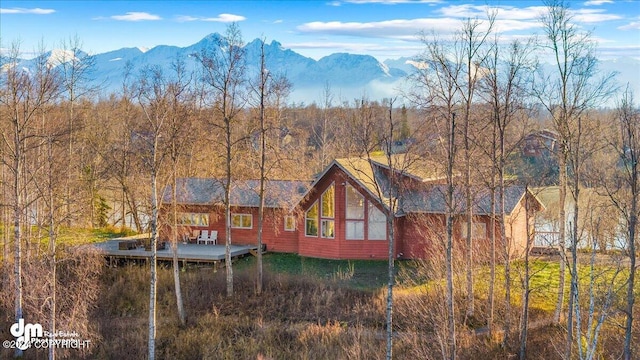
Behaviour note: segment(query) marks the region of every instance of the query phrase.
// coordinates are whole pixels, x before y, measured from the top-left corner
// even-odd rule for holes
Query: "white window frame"
[[[198,213],[182,212],[177,213],[177,221],[178,225],[200,227],[205,227],[209,225],[209,213]]]
[[[319,214],[321,218],[326,219],[335,219],[335,210],[336,206],[335,197],[336,190],[335,189],[335,182],[332,182],[330,186],[329,185],[321,195],[319,204],[320,204]],[[325,195],[330,190],[328,189],[333,189],[332,210],[333,215],[331,216],[324,215],[325,211],[324,204],[324,199]]]
[[[376,206],[369,201],[367,209],[367,236],[368,240],[377,241],[383,241],[387,240],[387,231],[388,233],[386,215]],[[375,237],[375,238],[371,236],[371,232],[372,224],[384,224],[384,229],[382,237]],[[381,221],[371,222],[372,217],[371,214],[372,210],[376,211],[382,215]]]
[[[320,208],[320,204],[318,204],[318,200],[316,200],[307,210],[305,213],[305,221],[304,226],[305,236],[308,237],[318,237],[320,233],[320,226],[319,215],[320,211],[319,206]],[[308,221],[313,219],[316,223],[316,234],[309,234],[308,231]],[[317,215],[313,218],[310,218],[308,214],[309,214],[310,210],[315,206],[318,206],[318,211]]]
[[[365,231],[364,226],[364,220],[346,220],[345,223],[345,239],[348,240],[364,240]],[[361,231],[360,237],[358,237],[350,236],[349,232],[350,226],[350,224],[356,225],[360,225]]]
[[[320,227],[320,234],[322,238],[330,239],[334,239],[335,237],[335,220],[330,218],[324,218],[321,220]],[[328,235],[325,235],[325,224],[330,224],[328,223],[332,224],[332,234]]]
[[[293,232],[296,230],[296,221],[294,216],[292,215],[285,215],[284,220],[284,231]],[[288,226],[288,224],[290,224],[293,226]]]
[[[367,205],[366,199],[356,188],[349,184],[347,184],[345,188],[345,206],[344,210],[345,216],[345,240],[364,240],[365,236],[365,215],[366,203]],[[361,201],[362,201],[361,214],[358,214],[358,217],[349,217],[348,210],[349,212],[349,196],[350,192],[356,196],[359,196]],[[348,230],[352,227],[351,225],[355,226],[359,225],[361,229],[361,233],[360,236],[351,236]]]
[[[236,229],[252,229],[253,221],[253,216],[252,214],[242,213],[232,213],[231,226],[231,228]],[[233,221],[234,217],[239,217],[240,219],[240,224],[239,226],[235,226]],[[250,224],[247,228],[247,226],[243,226],[244,222],[245,221],[242,220],[246,218],[250,218]]]

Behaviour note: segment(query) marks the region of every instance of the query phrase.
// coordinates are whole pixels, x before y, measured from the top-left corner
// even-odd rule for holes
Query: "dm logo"
[[[42,325],[38,324],[39,323],[33,324],[25,324],[24,319],[20,318],[18,322],[13,324],[10,329],[11,334],[16,338],[16,347],[21,350],[25,350],[30,347],[32,338],[39,338],[43,337],[43,330]]]

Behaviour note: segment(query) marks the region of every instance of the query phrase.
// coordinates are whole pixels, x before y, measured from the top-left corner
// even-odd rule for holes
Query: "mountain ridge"
[[[333,53],[316,60],[302,55],[290,49],[284,48],[280,42],[273,40],[264,44],[267,68],[273,73],[285,75],[293,85],[289,100],[296,103],[313,103],[320,99],[326,86],[330,87],[337,100],[348,101],[365,96],[373,100],[397,96],[401,91],[405,77],[416,69],[414,58],[402,57],[381,62],[371,55],[354,54],[342,52]],[[130,64],[131,74],[135,74],[147,65],[158,66],[169,72],[170,64],[179,58],[183,58],[187,70],[196,70],[198,65],[195,55],[201,54],[205,49],[216,50],[225,45],[225,38],[218,33],[211,33],[193,44],[183,47],[168,45],[159,45],[145,51],[137,47],[123,48],[93,55],[94,68],[91,75],[93,80],[91,86],[100,85],[105,95],[119,91],[123,85],[125,64]],[[600,61],[600,68],[607,72],[616,71],[618,80],[628,81],[632,90],[636,93],[640,93],[640,60],[628,57],[622,57],[617,59]],[[246,52],[247,75],[256,76],[259,71],[261,39],[255,39],[243,45]],[[54,49],[46,55],[59,61],[62,50]],[[19,65],[29,69],[35,59],[21,61]]]

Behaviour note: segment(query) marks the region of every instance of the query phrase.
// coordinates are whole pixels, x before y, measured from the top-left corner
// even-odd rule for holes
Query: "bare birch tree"
[[[78,104],[81,100],[97,90],[97,87],[89,85],[95,63],[95,59],[81,50],[82,42],[76,34],[67,41],[63,41],[60,53],[53,54],[51,63],[59,69],[61,77],[63,94],[66,101],[68,137],[67,143],[68,155],[66,160],[67,164],[66,181],[66,212],[67,226],[71,225],[74,217],[72,206],[72,190],[75,186],[74,182],[80,175],[75,163],[79,162],[74,150],[77,144],[76,140],[82,125],[79,120],[77,110]],[[90,220],[93,225],[95,197],[90,197],[89,202]]]
[[[7,71],[0,78],[0,103],[5,110],[8,127],[2,129],[2,140],[8,155],[3,160],[10,170],[11,175],[11,206],[13,211],[14,271],[14,286],[15,318],[16,322],[24,318],[23,309],[23,290],[22,251],[23,235],[21,229],[26,208],[25,195],[26,178],[25,163],[29,157],[27,143],[34,135],[34,123],[40,111],[53,101],[58,94],[59,82],[52,67],[48,66],[45,54],[42,49],[36,59],[34,74],[27,72],[18,66],[20,52],[19,43],[14,43],[10,50],[9,59],[6,64]],[[22,356],[22,349],[16,348],[16,356]]]
[[[205,49],[197,56],[204,74],[202,79],[209,91],[204,98],[211,100],[215,118],[211,122],[214,128],[222,132],[224,168],[225,178],[223,184],[224,189],[225,223],[225,261],[227,288],[227,296],[233,296],[233,272],[231,254],[231,196],[234,160],[233,156],[235,147],[243,137],[237,135],[238,129],[236,124],[246,101],[245,90],[245,54],[242,37],[239,26],[235,23],[228,26],[224,37],[218,40],[216,45]]]
[[[178,257],[178,242],[180,235],[178,231],[177,178],[180,160],[183,159],[188,146],[191,142],[192,138],[191,134],[192,130],[191,121],[192,116],[190,103],[192,102],[191,95],[189,91],[191,80],[186,70],[184,60],[179,58],[172,63],[174,78],[168,82],[167,91],[169,112],[168,125],[168,153],[171,160],[171,177],[172,201],[171,206],[172,210],[171,223],[172,232],[171,237],[172,263],[177,312],[182,326],[186,326],[186,312],[184,306],[180,281],[180,273]]]
[[[525,121],[527,117],[525,104],[527,99],[527,83],[530,79],[527,74],[534,66],[531,56],[531,43],[524,44],[517,41],[512,42],[506,50],[502,51],[497,39],[483,64],[487,70],[482,82],[490,109],[491,126],[493,130],[493,142],[491,151],[492,167],[491,192],[491,203],[492,213],[490,235],[491,245],[491,277],[489,285],[489,311],[488,324],[491,332],[493,327],[494,293],[496,252],[496,226],[499,226],[499,233],[502,244],[502,254],[504,262],[505,278],[505,305],[504,332],[503,345],[507,344],[510,331],[511,287],[510,246],[506,239],[505,216],[505,183],[507,160],[515,149],[526,127]],[[497,186],[498,192],[494,192]],[[517,122],[521,123],[519,127]]]
[[[633,331],[635,296],[634,287],[636,282],[637,260],[638,218],[640,214],[640,112],[634,103],[633,94],[627,89],[619,102],[614,119],[617,131],[607,141],[612,157],[601,171],[600,182],[606,195],[610,200],[616,212],[620,216],[622,225],[623,251],[629,259],[628,276],[626,283],[626,298],[624,311],[626,318],[624,326],[625,332],[623,350],[623,359],[629,360],[634,358],[632,343]],[[611,171],[612,166],[615,170]]]
[[[549,114],[555,129],[560,138],[558,159],[559,169],[559,245],[561,253],[558,296],[554,317],[554,322],[559,323],[564,303],[565,272],[567,260],[565,255],[567,234],[566,224],[568,219],[565,210],[569,179],[566,168],[570,165],[579,167],[582,161],[580,157],[580,141],[579,121],[586,111],[598,104],[612,93],[611,74],[597,79],[597,59],[595,55],[595,45],[588,32],[582,32],[574,23],[567,4],[562,0],[546,1],[547,10],[541,21],[546,40],[541,47],[547,51],[553,60],[553,72],[548,75],[542,75],[538,83],[534,85],[534,91],[539,101]],[[567,320],[567,337],[565,357],[571,357],[573,338],[573,308],[577,286],[576,270],[577,266],[577,219],[579,208],[580,174],[576,172],[579,168],[574,168],[572,173],[574,213],[572,253],[572,284],[570,288],[569,309]]]
[[[159,215],[160,199],[158,195],[158,180],[165,155],[161,142],[166,141],[164,132],[170,115],[168,98],[170,93],[166,78],[159,67],[144,67],[137,80],[138,84],[136,98],[142,110],[144,123],[138,136],[141,141],[145,166],[150,172],[151,197],[150,236],[150,282],[148,338],[148,356],[150,360],[155,359],[156,323],[157,309],[156,305],[157,299],[157,253],[159,230]]]
[[[385,100],[384,106],[377,106],[362,98],[355,105],[355,113],[349,125],[351,143],[350,148],[359,153],[360,157],[352,158],[352,166],[358,174],[373,190],[376,201],[382,205],[386,226],[386,238],[388,242],[388,256],[386,306],[385,310],[386,318],[386,359],[393,359],[393,291],[395,284],[395,249],[396,245],[395,224],[396,213],[401,203],[403,194],[405,190],[402,178],[415,160],[408,154],[393,155],[392,146],[401,128],[398,121],[394,116],[394,109],[395,99]],[[385,176],[377,169],[374,161],[379,163],[387,169]],[[379,151],[383,155],[373,156]]]
[[[419,59],[424,65],[414,78],[416,89],[411,95],[412,101],[425,110],[433,113],[434,126],[440,137],[440,146],[442,161],[445,165],[446,182],[445,207],[445,224],[446,230],[445,251],[446,296],[447,331],[446,358],[456,359],[456,316],[454,294],[454,274],[453,270],[454,248],[454,219],[456,212],[456,201],[454,197],[455,188],[456,158],[458,151],[458,147],[456,135],[458,131],[457,114],[462,103],[460,89],[457,82],[464,70],[464,63],[449,60],[456,57],[451,48],[438,39],[425,40],[426,49]]]

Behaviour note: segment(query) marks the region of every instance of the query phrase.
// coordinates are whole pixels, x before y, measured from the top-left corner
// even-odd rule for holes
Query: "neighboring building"
[[[401,258],[426,258],[430,252],[437,250],[445,232],[445,196],[444,177],[435,170],[437,166],[416,158],[411,159],[403,155],[392,155],[393,166],[388,166],[386,157],[335,159],[311,184],[300,181],[281,181],[269,182],[263,241],[269,251],[298,253],[303,256],[338,259],[384,259],[388,257],[388,228],[386,217],[390,196],[393,200],[394,256]],[[224,223],[221,182],[211,179],[180,179],[178,202],[186,219],[197,219],[183,221],[184,232],[188,233],[194,229],[218,230],[218,239],[224,239]],[[232,244],[257,244],[256,232],[258,198],[255,190],[259,181],[251,180],[234,183],[232,198]],[[527,200],[534,211],[542,210],[542,205],[532,193],[525,193],[524,187],[508,186],[505,199],[506,226],[511,256],[521,256],[527,240],[526,221],[533,225],[533,214],[526,214],[525,207]],[[475,192],[473,233],[478,250],[488,247],[491,212],[490,193],[485,189],[478,188]],[[456,196],[454,234],[458,243],[462,244],[466,233],[465,212],[462,189],[456,189]],[[163,214],[167,211],[171,202],[171,192],[168,188],[164,197]],[[164,227],[162,237],[167,238],[169,227]],[[500,211],[497,197],[496,211]],[[392,186],[391,175],[396,185]]]
[[[548,157],[555,153],[558,148],[558,141],[559,137],[557,133],[548,129],[545,129],[531,133],[524,138],[522,151],[524,156],[531,157]]]
[[[616,211],[608,197],[603,194],[599,194],[597,190],[592,188],[580,188],[578,225],[580,230],[578,238],[578,248],[591,249],[594,243],[597,250],[626,249],[626,241],[620,227],[624,220],[615,216]],[[535,237],[534,246],[539,247],[545,247],[558,248],[560,237],[559,229],[561,224],[559,216],[560,189],[557,185],[545,187],[533,188],[532,191],[545,207],[535,218]],[[575,201],[569,188],[565,198],[565,227],[566,231],[565,248],[571,248],[573,241],[573,225],[575,221]]]

